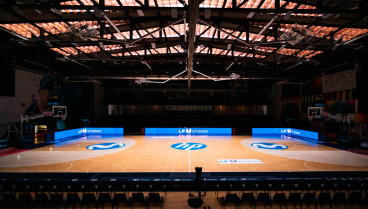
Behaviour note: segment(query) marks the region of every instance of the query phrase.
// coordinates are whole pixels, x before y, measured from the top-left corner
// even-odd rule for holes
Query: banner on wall
[[[232,133],[232,128],[145,128],[145,135],[231,135]]]
[[[356,71],[349,70],[341,72],[323,76],[322,91],[322,93],[327,93],[331,92],[347,90],[356,88]]]
[[[100,128],[91,127],[87,128],[84,128],[74,129],[63,131],[55,132],[54,139],[57,140],[65,138],[76,137],[78,136],[92,134],[92,135],[96,134],[101,135],[123,135],[124,133],[124,128]]]
[[[309,139],[318,140],[318,132],[307,131],[303,130],[288,128],[252,128],[252,135],[288,135],[296,137],[308,138]]]

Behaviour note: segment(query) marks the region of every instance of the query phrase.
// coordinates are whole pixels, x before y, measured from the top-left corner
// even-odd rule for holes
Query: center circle
[[[86,147],[86,149],[93,150],[105,150],[121,148],[125,146],[125,144],[123,143],[100,143],[102,144],[97,144],[91,145]]]
[[[207,145],[200,143],[191,143],[187,142],[189,143],[178,143],[171,145],[172,148],[180,150],[198,150],[203,149],[207,147]]]

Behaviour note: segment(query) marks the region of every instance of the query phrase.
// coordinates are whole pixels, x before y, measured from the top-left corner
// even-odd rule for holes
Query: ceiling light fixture
[[[51,48],[55,47],[51,44],[51,42],[47,40],[47,41],[44,42]]]
[[[211,11],[211,9],[205,9],[205,19],[210,19]]]
[[[313,46],[309,45],[309,46],[305,48],[307,50],[313,48]]]
[[[43,13],[38,9],[34,9],[38,14],[42,15]]]
[[[62,11],[61,13],[58,9],[54,8],[51,8],[50,10],[55,13],[59,15],[62,15]]]
[[[233,66],[235,62],[231,62],[233,63],[230,63],[230,65],[226,67],[226,71],[227,71]]]
[[[144,14],[143,10],[137,10],[138,15],[140,16],[144,16]]]
[[[248,19],[252,19],[255,15],[255,12],[250,12],[247,16]]]
[[[262,35],[264,31],[268,29],[271,25],[278,17],[277,13],[268,23],[267,25],[263,27],[261,31],[257,34],[255,38],[253,38],[252,42],[257,41],[260,41],[261,39],[261,38],[258,40],[256,39],[261,35]]]
[[[279,49],[279,50],[283,50],[286,46],[286,44],[282,44],[280,48]]]
[[[150,70],[152,70],[151,66],[145,61],[141,61],[141,63],[146,65],[149,69]]]
[[[176,8],[172,8],[171,11],[172,18],[176,19],[178,17],[177,14],[177,9]]]
[[[299,62],[283,70],[284,71],[286,71],[298,66],[302,64],[302,62]]]
[[[361,45],[355,48],[357,50],[361,49],[365,47],[364,45]]]
[[[97,17],[101,16],[105,18],[107,22],[111,25],[120,36],[123,37],[124,40],[127,41],[127,39],[122,33],[110,19],[103,11],[101,11],[96,7],[94,7],[94,12]]]
[[[21,10],[20,9],[18,6],[12,6],[12,8],[16,14],[18,14],[20,16],[24,16],[24,12]]]
[[[216,79],[209,76],[205,74],[195,70],[192,70],[193,72],[203,76],[211,80],[216,81],[234,80],[240,79],[240,75],[233,73],[231,75],[230,74],[228,78],[218,78]]]
[[[172,77],[169,77],[167,80],[163,81],[159,81],[147,80],[146,78],[137,80],[135,82],[138,84],[147,83],[151,83],[162,84],[166,83],[171,80],[185,73],[186,72],[188,71],[186,70],[183,71]]]
[[[322,19],[327,19],[334,15],[333,13],[328,13],[323,16],[322,15]]]
[[[291,17],[292,11],[288,11],[285,16],[284,19],[285,20],[289,20]]]
[[[336,43],[338,44],[335,44],[331,50],[333,51],[337,49],[338,48],[340,44]]]

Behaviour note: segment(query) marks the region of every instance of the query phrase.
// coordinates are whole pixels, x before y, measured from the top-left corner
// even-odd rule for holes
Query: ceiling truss
[[[8,2],[0,4],[0,28],[13,36],[11,41],[33,47],[40,47],[55,53],[54,63],[67,63],[78,66],[71,72],[66,72],[65,76],[77,78],[95,76],[86,74],[81,68],[97,71],[90,74],[104,74],[99,78],[125,75],[128,78],[153,76],[158,79],[187,70],[187,92],[190,93],[193,70],[220,77],[236,73],[247,79],[251,76],[255,79],[284,78],[285,71],[296,72],[306,66],[317,66],[321,59],[338,51],[346,51],[365,50],[366,37],[368,32],[368,3],[363,1],[290,0],[263,0],[259,1],[237,0],[211,1],[207,0],[181,1],[168,4],[165,0],[74,0],[72,1],[55,1],[37,4]],[[312,32],[294,45],[280,38],[283,34],[293,29],[295,23]],[[98,35],[87,38],[72,33],[69,28],[79,24],[80,27],[88,26],[98,31]],[[294,79],[308,79],[318,72],[291,73]],[[51,62],[41,59],[32,61],[43,64]],[[331,64],[337,61],[330,59]]]

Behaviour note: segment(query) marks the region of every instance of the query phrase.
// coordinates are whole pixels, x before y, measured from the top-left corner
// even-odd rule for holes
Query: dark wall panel
[[[2,55],[1,57],[0,55],[0,96],[15,96],[15,72],[13,68],[13,62],[11,56]]]

